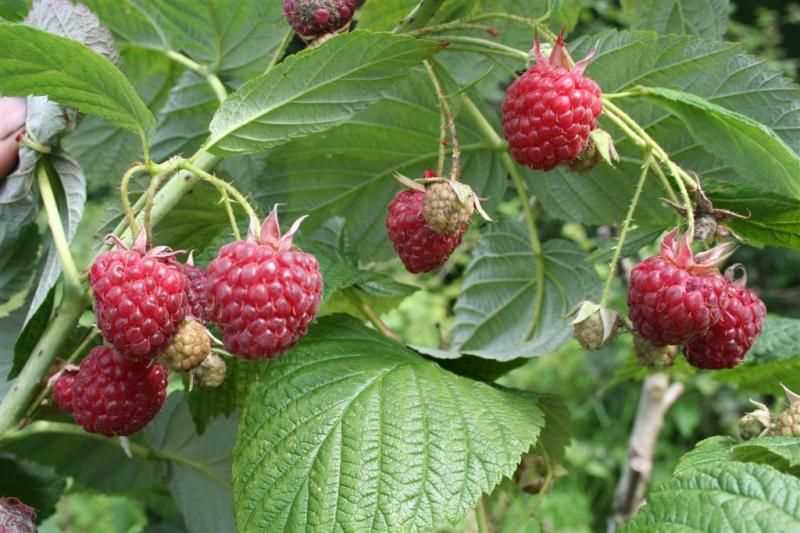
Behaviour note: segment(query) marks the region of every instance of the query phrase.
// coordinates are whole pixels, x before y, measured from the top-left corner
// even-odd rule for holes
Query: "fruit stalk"
[[[80,276],[70,251],[68,240],[65,233],[58,207],[52,187],[45,162],[39,162],[36,171],[39,189],[45,209],[48,223],[55,247],[62,265],[65,283],[65,297],[72,292],[80,292]]]
[[[632,222],[649,170],[654,163],[652,160],[652,154],[648,151],[642,166],[642,171],[625,219],[621,228],[617,244],[611,261],[609,265],[609,271],[604,286],[600,302],[600,307],[604,307],[607,305],[611,287],[625,242],[629,228]]]
[[[180,64],[188,68],[204,78],[211,88],[219,102],[224,102],[227,97],[227,90],[219,78],[204,65],[197,63],[181,53],[168,49],[165,53],[167,57]]]
[[[460,174],[460,147],[454,118],[440,82],[431,61],[425,61],[424,64],[434,87],[439,104],[443,124],[446,124],[449,130],[452,153],[452,165],[450,179],[456,181]],[[439,165],[437,169],[439,177],[443,175],[443,159],[444,139],[440,139]]]

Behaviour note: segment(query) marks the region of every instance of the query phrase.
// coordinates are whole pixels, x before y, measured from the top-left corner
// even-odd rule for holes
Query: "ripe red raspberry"
[[[72,412],[73,398],[73,387],[78,371],[73,369],[66,369],[60,373],[53,386],[53,398],[55,403],[58,408],[66,412]]]
[[[303,218],[298,219],[287,234],[281,236],[276,207],[263,223],[258,239],[252,233],[247,239],[224,245],[208,267],[210,287],[209,300],[212,307],[212,318],[223,331],[225,345],[230,352],[246,359],[273,358],[292,346],[305,334],[319,307],[322,289],[322,281],[319,264],[315,257],[294,247],[291,241]]]
[[[208,299],[208,292],[209,282],[207,274],[204,270],[190,263],[180,264],[181,269],[188,281],[186,292],[186,317],[191,317],[199,321],[204,324],[210,320],[210,309]]]
[[[459,230],[448,234],[440,234],[435,231],[426,223],[423,213],[425,193],[421,191],[412,189],[407,189],[398,193],[390,203],[385,221],[388,234],[398,255],[409,272],[414,273],[429,272],[442,266],[461,242],[467,226],[462,226]]]
[[[0,500],[0,533],[37,533],[36,519],[37,513],[33,508],[25,504],[16,497],[2,497]]]
[[[732,252],[730,245],[723,245],[695,257],[691,249],[688,236],[679,237],[676,230],[666,235],[662,243],[660,255],[651,257],[638,264],[631,272],[628,299],[630,318],[636,331],[645,339],[658,346],[683,344],[693,337],[704,334],[719,318],[718,301],[727,284],[715,266]]]
[[[77,423],[89,432],[112,436],[118,435],[123,436],[133,434],[145,426],[159,411],[166,397],[167,372],[164,366],[155,361],[149,362],[132,361],[118,353],[113,347],[101,346],[93,349],[82,361],[73,386],[73,415]]]
[[[513,157],[517,163],[539,170],[550,170],[560,164],[574,160],[583,152],[590,134],[596,127],[597,117],[602,113],[601,90],[595,82],[583,74],[591,59],[591,55],[571,68],[571,61],[565,51],[562,34],[558,39],[549,57],[542,55],[538,41],[533,44],[537,63],[509,86],[502,109],[504,132]]]
[[[145,240],[141,239],[130,249],[126,249],[118,242],[118,248],[98,256],[91,268],[88,278],[94,294],[97,325],[104,336],[119,352],[128,357],[143,360],[153,357],[166,347],[185,315],[187,280],[171,258],[173,254],[162,246],[146,251]]]
[[[744,279],[735,281],[726,281],[726,286],[719,299],[719,320],[704,334],[691,339],[684,348],[684,353],[690,365],[704,369],[719,369],[735,367],[744,357],[762,331],[763,320],[766,315],[766,307],[757,295],[745,286]]]
[[[297,33],[305,37],[314,37],[332,33],[346,26],[351,20],[359,4],[359,0],[283,0],[283,9],[288,22]]]

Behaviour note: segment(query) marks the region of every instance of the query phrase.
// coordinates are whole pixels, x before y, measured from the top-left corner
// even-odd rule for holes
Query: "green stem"
[[[0,435],[0,443],[24,439],[35,435],[52,433],[76,436],[99,441],[115,447],[120,446],[115,438],[106,437],[102,435],[86,432],[79,426],[69,423],[45,421],[36,421],[21,429],[8,431]],[[226,488],[230,488],[230,484],[204,465],[183,456],[149,447],[140,443],[129,441],[129,448],[132,454],[146,460],[160,460],[178,463],[194,469],[208,478]]]
[[[376,311],[354,290],[348,289],[345,294],[358,309],[364,314],[377,330],[381,332],[384,336],[401,343],[403,342],[401,337],[385,324]]]
[[[129,193],[129,183],[133,176],[138,173],[146,170],[146,166],[141,164],[137,164],[128,169],[122,177],[120,187],[120,197],[123,210],[127,223],[132,235],[132,240],[135,240],[139,233],[140,229],[136,220],[136,214],[130,202]],[[142,206],[146,202],[146,198],[141,198]],[[137,205],[140,203],[137,200]]]
[[[442,120],[446,123],[450,133],[452,154],[452,165],[450,179],[456,181],[460,175],[460,147],[454,118],[439,80],[431,62],[426,60],[424,64],[434,87],[437,98],[439,103]],[[443,156],[443,144],[441,144],[440,151],[440,163]],[[438,173],[439,177],[443,175],[443,162],[442,164],[442,171]]]
[[[222,196],[222,198],[229,221],[235,240],[241,240],[241,236],[236,220],[234,212],[232,207],[230,198],[226,189],[224,188],[219,188],[218,190]]]
[[[79,291],[81,285],[80,276],[71,253],[55,197],[45,163],[40,161],[37,165],[36,172],[39,189],[47,216],[47,220],[56,250],[62,264],[65,286],[74,291]]]
[[[491,34],[494,30],[489,26],[474,24],[468,22],[458,21],[452,21],[454,22],[445,23],[433,26],[427,26],[408,33],[418,36],[452,30],[472,30],[483,31]]]
[[[393,33],[402,33],[412,31],[425,25],[435,14],[444,2],[441,0],[421,0],[403,21],[397,27],[393,29]]]
[[[496,19],[503,19],[526,25],[545,36],[546,39],[553,42],[557,39],[557,35],[550,31],[544,23],[550,16],[550,11],[548,8],[548,12],[538,19],[533,19],[507,13],[501,12],[482,13],[476,16],[466,19],[471,22],[475,22],[483,20]]]
[[[618,263],[624,246],[628,231],[631,224],[649,171],[651,167],[657,165],[652,161],[650,154],[646,154],[642,167],[642,171],[625,219],[621,228],[617,244],[611,261],[609,265],[609,271],[604,286],[599,306],[604,307],[607,305],[613,280],[614,280]]]
[[[199,64],[183,54],[173,50],[166,50],[165,53],[167,57],[197,73],[204,78],[211,88],[220,103],[227,99],[227,90],[217,75],[212,72],[207,66]]]
[[[274,52],[270,62],[265,71],[265,74],[271,71],[278,63],[284,55],[289,44],[292,40],[295,34],[294,30],[291,28],[289,28]]]
[[[534,213],[523,176],[511,157],[503,140],[483,114],[470,98],[465,95],[462,97],[464,108],[471,116],[481,132],[491,145],[497,147],[504,146],[501,161],[509,174],[522,204],[532,254],[534,258],[536,281],[536,293],[534,297],[532,322],[527,337],[528,339],[537,331],[544,300],[544,286],[545,268],[543,251]]]
[[[151,245],[154,243],[152,232],[152,221],[151,221],[154,198],[164,174],[160,172],[152,176],[146,194],[146,202],[144,208],[144,223],[143,223],[148,244]]]
[[[528,53],[500,43],[480,38],[463,36],[445,35],[438,38],[449,43],[462,44],[475,46],[484,51],[515,58],[525,62],[528,62]]]
[[[192,173],[211,184],[219,189],[225,189],[230,196],[239,203],[248,215],[251,227],[260,227],[260,220],[256,212],[244,196],[234,187],[225,181],[216,177],[189,161],[184,160],[179,163],[180,167]]]
[[[51,320],[16,380],[0,404],[0,435],[15,426],[26,411],[30,402],[38,389],[67,337],[74,331],[76,323],[85,309],[86,301],[81,293],[73,294],[65,292],[64,300]]]
[[[491,526],[486,503],[486,496],[482,494],[475,508],[475,513],[478,533],[491,533]]]

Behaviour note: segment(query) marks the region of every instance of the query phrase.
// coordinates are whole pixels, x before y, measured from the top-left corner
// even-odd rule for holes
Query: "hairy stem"
[[[137,164],[128,169],[122,177],[120,185],[120,197],[121,203],[126,220],[132,236],[132,240],[135,240],[140,230],[134,209],[131,205],[129,195],[129,183],[133,176],[138,173],[146,170],[146,166],[141,164]],[[146,201],[144,197],[140,199],[143,206]],[[137,200],[137,205],[140,203]]]
[[[349,289],[345,292],[347,296],[355,305],[369,320],[377,330],[381,332],[384,336],[401,343],[403,342],[400,336],[385,324],[376,311],[354,290]]]
[[[625,219],[621,228],[617,244],[611,261],[609,265],[609,271],[604,286],[600,303],[600,307],[605,307],[608,302],[611,286],[615,276],[622,250],[624,246],[628,231],[633,219],[639,200],[642,191],[651,166],[655,165],[652,160],[649,153],[645,156],[642,171]]]
[[[224,205],[229,222],[231,226],[232,232],[236,241],[241,240],[241,235],[237,223],[235,215],[230,198],[226,189],[224,188],[220,188],[218,189],[222,197],[222,201]]]
[[[69,248],[69,243],[65,232],[55,196],[52,188],[46,166],[44,162],[37,163],[36,173],[39,189],[47,216],[47,220],[56,250],[62,265],[65,285],[71,291],[78,291],[81,285],[80,276]]]
[[[450,179],[454,180],[458,180],[460,173],[460,158],[461,152],[454,118],[440,82],[433,66],[430,61],[425,61],[424,63],[435,90],[441,113],[442,121],[446,123],[449,130],[452,153],[452,163]],[[440,158],[443,158],[443,144],[440,148]],[[443,175],[443,163],[442,170],[438,173],[439,177]]]
[[[224,85],[216,74],[211,71],[207,66],[199,64],[183,54],[173,50],[166,50],[165,53],[167,57],[197,73],[199,75],[203,77],[211,88],[220,103],[227,99],[227,91]]]

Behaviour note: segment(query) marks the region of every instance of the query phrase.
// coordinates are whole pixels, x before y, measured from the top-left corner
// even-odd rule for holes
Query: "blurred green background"
[[[529,493],[508,479],[485,501],[496,533],[605,531],[620,470],[625,460],[627,443],[640,392],[640,381],[630,379],[631,360],[630,337],[624,336],[601,352],[586,354],[573,341],[558,352],[526,363],[499,380],[501,384],[560,395],[566,402],[571,415],[573,439],[546,494],[534,492],[541,487],[544,472],[534,464],[523,474]],[[685,392],[669,413],[658,442],[652,484],[667,480],[679,457],[706,436],[734,433],[737,418],[749,408],[748,397],[701,375],[687,378]],[[163,503],[171,498],[165,493],[149,506],[138,499],[83,493],[76,487],[59,501],[56,513],[39,529],[43,533],[94,533],[177,532],[186,530],[175,512]],[[777,64],[789,76],[797,80],[800,51],[800,3],[777,0],[736,0],[733,21],[727,39],[743,43],[750,52]],[[384,317],[388,325],[415,344],[437,345],[453,320],[451,309],[459,290],[458,280],[467,263],[469,246],[464,246],[445,271],[433,276],[414,279],[398,269],[394,273],[400,281],[412,282],[425,287]],[[747,250],[740,251],[735,259],[748,265],[750,284],[759,291],[771,311],[787,316],[800,316],[800,309],[796,304],[800,291],[800,254],[783,250]],[[572,239],[587,250],[602,246],[609,229],[578,227],[544,219],[542,238],[561,237]],[[588,0],[578,32],[625,26],[616,1]],[[459,527],[447,531],[478,531],[474,516],[469,515]],[[624,293],[621,285],[616,288],[615,307],[624,308]],[[502,207],[513,215],[518,209],[512,200]],[[769,404],[781,400],[760,398]],[[466,238],[475,241],[477,232]]]

